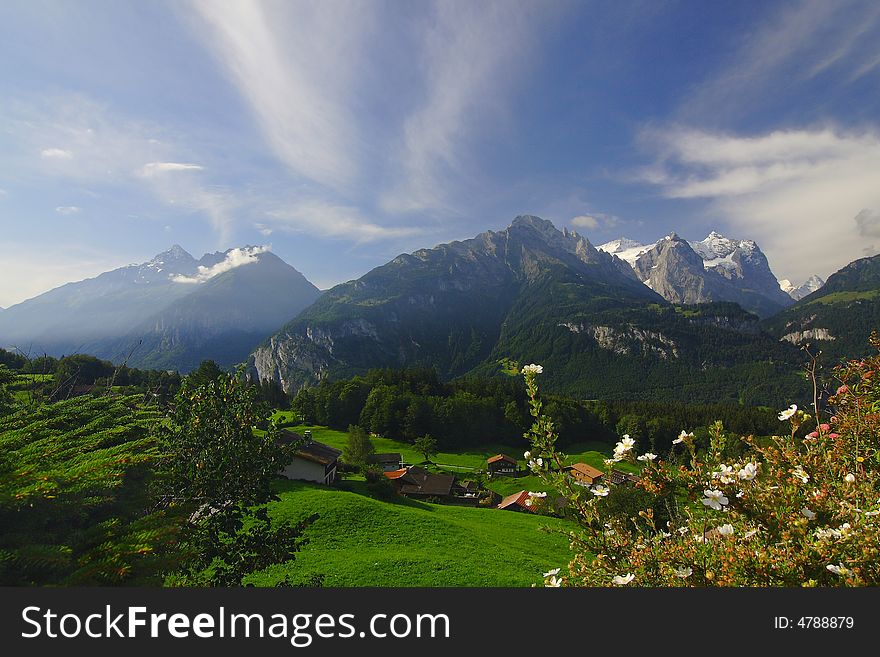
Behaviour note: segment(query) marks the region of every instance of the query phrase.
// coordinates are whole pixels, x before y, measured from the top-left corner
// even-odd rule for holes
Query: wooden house
[[[576,484],[584,486],[589,486],[603,482],[604,473],[590,465],[583,463],[577,463],[565,468],[565,470],[572,478]]]
[[[329,485],[335,482],[337,475],[338,460],[342,452],[330,446],[311,439],[309,431],[308,438],[291,431],[282,431],[281,442],[285,444],[293,444],[298,445],[291,462],[282,470],[281,474],[289,479],[308,481]]]
[[[393,471],[401,469],[402,459],[402,455],[399,453],[383,453],[369,455],[366,460],[367,464],[372,465],[376,465],[386,472]]]
[[[385,471],[385,476],[389,479],[400,494],[411,497],[420,498],[451,498],[453,486],[455,482],[455,476],[430,473],[417,466],[391,471]]]
[[[523,490],[503,498],[501,502],[498,504],[497,508],[503,510],[516,511],[534,513],[533,509],[525,502],[530,499],[530,497],[527,491]]]
[[[487,459],[487,471],[490,476],[501,475],[505,475],[509,476],[517,473],[517,460],[504,454],[499,454]]]

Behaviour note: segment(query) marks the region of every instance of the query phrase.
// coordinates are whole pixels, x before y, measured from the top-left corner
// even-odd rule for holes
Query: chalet
[[[503,498],[496,508],[504,510],[534,513],[533,509],[526,503],[530,498],[528,491],[523,490]]]
[[[504,454],[499,454],[487,459],[487,468],[489,476],[500,475],[512,475],[516,473],[517,469],[517,460]]]
[[[369,455],[366,460],[369,465],[376,465],[386,472],[397,470],[401,468],[402,456],[400,453],[384,453]]]
[[[604,476],[603,472],[585,463],[577,463],[565,468],[566,472],[571,476],[575,483],[582,486],[590,486],[596,484],[601,483]]]
[[[385,476],[389,479],[400,494],[411,497],[422,498],[434,497],[442,499],[452,497],[452,491],[456,476],[430,473],[417,466],[392,471],[386,471]]]
[[[311,432],[304,437],[291,431],[286,430],[282,432],[280,443],[285,444],[298,444],[291,463],[282,470],[281,474],[290,479],[309,481],[328,485],[335,482],[337,474],[338,459],[342,452],[330,446],[311,439]]]

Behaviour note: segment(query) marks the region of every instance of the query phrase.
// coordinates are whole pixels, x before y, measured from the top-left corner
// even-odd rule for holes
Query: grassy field
[[[382,587],[459,586],[467,587],[526,586],[542,582],[542,573],[554,567],[564,567],[570,559],[567,537],[558,531],[541,531],[542,526],[565,531],[573,529],[574,525],[559,519],[493,509],[437,505],[400,498],[384,501],[368,497],[364,482],[347,480],[341,484],[346,490],[302,482],[284,481],[278,484],[280,500],[269,505],[270,516],[293,522],[316,512],[320,517],[307,531],[310,542],[297,556],[295,562],[280,564],[250,576],[247,582],[260,586],[272,586],[289,575],[292,583],[304,582],[314,575],[324,576],[324,586],[378,586]]]
[[[524,468],[523,452],[529,447],[524,441],[520,445],[514,446],[497,443],[489,443],[455,452],[440,452],[431,458],[433,462],[442,466],[453,466],[447,469],[453,472],[459,467],[464,475],[466,470],[484,470],[486,466],[486,459],[501,452],[519,460],[520,466]],[[607,468],[603,461],[611,454],[611,445],[594,441],[585,441],[569,445],[563,450],[571,463],[583,462],[602,470]],[[278,411],[272,416],[281,419],[285,427],[300,433],[306,430],[311,430],[314,439],[339,449],[346,445],[348,437],[347,432],[330,429],[326,427],[302,424],[296,424],[290,411]],[[409,444],[381,437],[373,437],[372,441],[377,453],[400,452],[404,461],[410,463],[421,463],[425,460],[422,455],[414,450]],[[620,463],[615,467],[631,472],[638,472],[638,467],[628,463]]]
[[[485,471],[487,458],[499,453],[505,453],[519,460],[521,469],[526,467],[522,455],[526,445],[517,447],[499,444],[487,444],[457,452],[441,452],[433,457],[431,470],[441,470],[458,475],[461,479],[466,479],[480,471]],[[581,442],[569,446],[565,453],[569,463],[583,462],[603,471],[608,470],[603,460],[608,458],[611,450],[607,444],[595,442]],[[274,415],[283,421],[286,427],[299,433],[311,429],[313,439],[342,450],[347,443],[348,433],[320,426],[295,424],[291,413],[280,411]],[[546,487],[537,476],[529,475],[516,477],[498,477],[483,480],[485,487],[505,496],[523,490],[544,491]],[[405,463],[420,464],[424,462],[423,456],[414,450],[411,445],[382,437],[372,437],[377,453],[400,452]],[[630,472],[637,472],[638,468],[630,463],[620,463],[615,468]]]

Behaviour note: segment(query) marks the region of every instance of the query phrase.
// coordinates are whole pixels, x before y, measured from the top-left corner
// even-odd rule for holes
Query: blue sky
[[[595,245],[620,236],[651,242],[674,230],[688,239],[701,239],[712,229],[760,243],[778,277],[800,282],[813,272],[826,276],[851,260],[880,252],[880,4],[871,1],[491,2],[51,2],[7,0],[0,4],[0,225],[0,306],[8,306],[52,287],[150,257],[177,242],[195,255],[245,244],[265,244],[322,288],[354,278],[400,253],[505,227],[516,214],[533,213],[584,233]]]

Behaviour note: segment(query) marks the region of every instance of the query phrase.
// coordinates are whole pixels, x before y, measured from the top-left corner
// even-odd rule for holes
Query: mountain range
[[[751,402],[765,395],[769,381],[791,392],[801,384],[786,375],[800,355],[795,347],[760,331],[757,317],[730,303],[677,306],[643,283],[627,261],[594,247],[587,239],[534,216],[520,216],[506,230],[485,232],[474,238],[401,255],[359,279],[336,286],[260,346],[250,357],[249,368],[255,378],[275,380],[290,392],[328,377],[347,377],[374,367],[432,366],[447,378],[467,373],[497,374],[515,362],[542,362],[549,388],[588,398],[603,397],[645,398],[656,395],[685,400],[724,398]],[[745,393],[738,389],[745,379],[752,382]]]
[[[643,283],[672,303],[690,304],[723,301],[738,303],[743,308],[763,317],[769,316],[792,304],[794,297],[782,290],[779,282],[772,272],[766,257],[755,242],[750,240],[734,240],[712,231],[703,241],[687,241],[673,233],[653,244],[646,245],[624,238],[618,239],[599,246],[600,250],[617,255],[629,263]]]
[[[204,358],[210,358],[227,367],[243,360],[257,343],[316,299],[321,293],[299,272],[263,247],[244,247],[205,255],[197,260],[178,245],[144,263],[126,266],[77,283],[70,283],[6,309],[0,318],[0,346],[16,348],[24,353],[56,355],[86,353],[135,366],[189,371]]]
[[[354,376],[376,367],[427,366],[447,379],[467,374],[513,374],[516,363],[539,362],[546,367],[545,388],[586,398],[673,399],[684,401],[725,401],[752,404],[782,403],[800,393],[805,383],[797,373],[805,358],[799,347],[808,342],[832,357],[855,356],[866,351],[868,333],[880,323],[880,256],[855,261],[823,282],[815,276],[798,288],[776,280],[763,253],[752,240],[733,240],[714,232],[701,241],[687,241],[673,233],[648,246],[623,238],[594,247],[587,238],[534,216],[518,216],[506,229],[401,255],[360,277],[322,292],[265,247],[245,246],[194,258],[178,245],[144,263],[123,267],[80,282],[65,285],[0,312],[0,345],[35,355],[87,353],[134,366],[189,371],[208,358],[227,368],[245,361],[252,377],[277,381],[290,393],[327,378]]]

